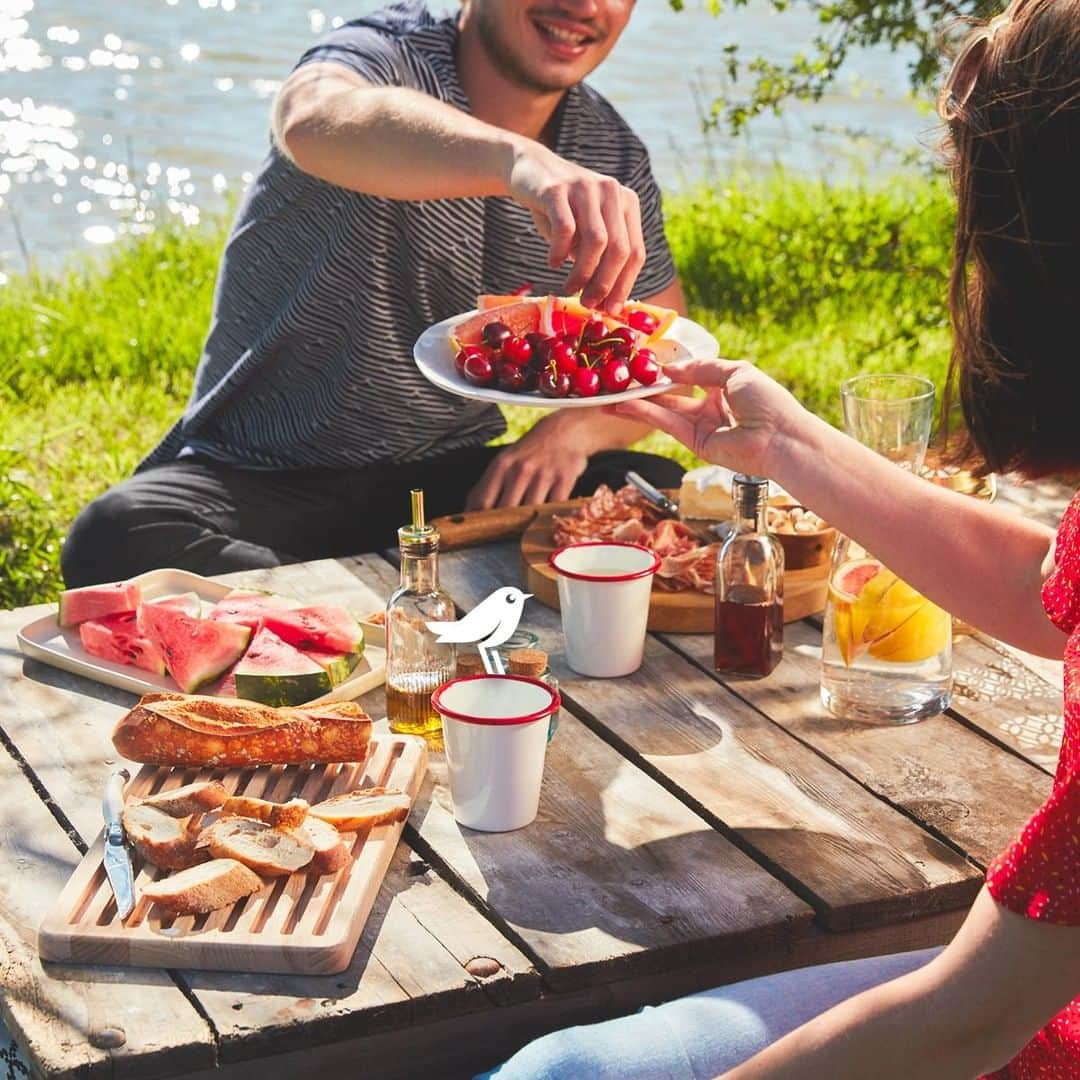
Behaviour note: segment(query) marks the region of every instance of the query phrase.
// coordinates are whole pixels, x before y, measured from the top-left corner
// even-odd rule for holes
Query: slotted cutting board
[[[299,871],[286,878],[269,879],[260,892],[208,915],[173,917],[140,896],[145,885],[168,874],[133,857],[136,903],[131,915],[121,923],[103,867],[103,833],[85,855],[38,931],[39,952],[43,959],[87,963],[260,972],[331,974],[347,968],[405,823],[398,823],[343,835],[353,855],[352,864],[335,874],[319,876]],[[426,769],[427,749],[422,740],[409,736],[373,734],[366,763],[297,766],[267,766],[243,770],[190,769],[144,766],[128,785],[127,796],[145,796],[202,779],[219,778],[230,792],[280,801],[299,796],[312,804],[356,788],[382,786],[405,790],[415,800]]]

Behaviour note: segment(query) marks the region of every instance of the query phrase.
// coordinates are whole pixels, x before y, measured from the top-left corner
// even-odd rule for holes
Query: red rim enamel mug
[[[451,795],[456,820],[464,826],[481,831],[498,832],[521,828],[534,820],[538,810],[550,719],[560,706],[559,692],[539,679],[513,675],[475,675],[453,680],[436,689],[431,702],[442,719]]]
[[[555,551],[548,560],[558,576],[558,591],[568,666],[580,674],[592,677],[619,677],[636,671],[642,662],[653,579],[660,564],[659,555],[640,545],[613,541],[572,544]]]

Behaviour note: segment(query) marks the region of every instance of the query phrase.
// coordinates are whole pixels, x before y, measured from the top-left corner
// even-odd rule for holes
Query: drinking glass
[[[950,616],[900,579],[869,552],[841,534],[834,547],[823,634],[822,702],[831,713],[842,718],[877,723],[910,723],[942,712],[950,704],[952,680],[952,632]],[[934,385],[926,378],[904,375],[863,375],[845,381],[840,388],[846,432],[903,468],[919,472],[927,449],[934,411]]]

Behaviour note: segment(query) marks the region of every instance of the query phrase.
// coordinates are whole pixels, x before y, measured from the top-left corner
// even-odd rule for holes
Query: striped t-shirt
[[[474,307],[478,293],[509,293],[530,282],[535,294],[558,292],[570,266],[552,271],[529,212],[506,197],[401,202],[354,193],[303,173],[273,146],[240,209],[222,258],[209,332],[185,413],[141,467],[160,464],[192,451],[230,465],[252,468],[350,468],[383,461],[414,461],[490,440],[505,430],[498,408],[437,390],[418,371],[411,355],[414,342],[429,325]],[[299,63],[334,62],[353,69],[373,84],[414,88],[469,111],[455,68],[456,18],[435,19],[419,4],[399,4],[336,29],[304,54]],[[633,291],[637,297],[653,296],[676,277],[664,233],[659,196],[645,148],[608,102],[585,84],[570,89],[560,106],[554,150],[565,158],[618,179],[639,194],[648,258]]]

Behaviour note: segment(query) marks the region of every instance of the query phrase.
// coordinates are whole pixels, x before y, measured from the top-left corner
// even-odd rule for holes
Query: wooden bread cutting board
[[[572,512],[588,500],[578,499],[542,506],[522,537],[521,554],[526,580],[526,589],[547,606],[559,609],[557,576],[547,561],[555,547],[552,516]],[[714,626],[714,596],[691,590],[668,592],[654,587],[650,607],[648,629],[655,632],[711,633]],[[786,571],[784,577],[784,622],[792,622],[823,611],[828,589],[829,562],[810,568]]]
[[[103,834],[82,859],[39,929],[38,945],[41,958],[66,962],[258,972],[330,974],[344,970],[349,964],[404,826],[402,822],[342,835],[354,857],[351,865],[334,874],[319,876],[299,871],[288,877],[269,880],[258,893],[206,915],[173,917],[140,896],[146,885],[169,874],[133,857],[136,903],[129,917],[121,923],[103,867]],[[363,787],[382,786],[404,790],[415,800],[426,770],[427,751],[423,740],[411,736],[374,734],[366,762],[307,766],[265,766],[253,769],[220,770],[143,766],[128,786],[127,797],[144,796],[199,780],[219,778],[230,792],[283,802],[299,796],[313,805],[331,796]]]

